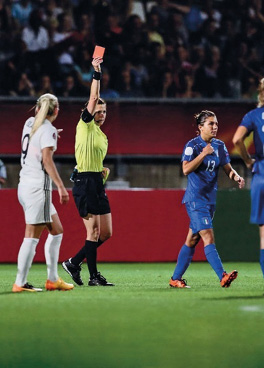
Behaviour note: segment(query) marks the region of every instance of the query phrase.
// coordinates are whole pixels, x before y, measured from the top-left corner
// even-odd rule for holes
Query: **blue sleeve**
[[[220,162],[220,166],[223,166],[231,162],[230,157],[227,149],[224,143],[223,144],[221,147]]]
[[[248,113],[244,116],[240,125],[241,126],[243,126],[247,128],[248,132],[254,131],[253,130],[253,122],[251,116],[251,112]]]
[[[196,156],[195,154],[193,145],[192,145],[189,140],[189,142],[185,145],[184,150],[182,156],[182,160],[180,161],[184,162],[182,161],[187,161],[189,162],[193,160]]]

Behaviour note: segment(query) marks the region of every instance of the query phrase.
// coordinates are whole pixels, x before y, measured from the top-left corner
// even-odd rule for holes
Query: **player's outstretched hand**
[[[62,129],[57,129],[58,138],[61,138],[60,133],[64,130]]]
[[[241,189],[245,186],[245,182],[244,178],[238,175],[235,175],[234,180],[235,181],[237,182],[240,189]]]

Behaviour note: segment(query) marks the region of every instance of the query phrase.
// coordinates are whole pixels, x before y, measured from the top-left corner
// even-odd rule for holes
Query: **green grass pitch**
[[[0,368],[6,368],[54,368],[77,368],[81,367],[102,368],[186,368],[236,368],[262,368],[264,364],[263,333],[264,329],[264,311],[263,280],[259,265],[255,263],[225,263],[228,272],[236,268],[239,272],[238,277],[228,290],[219,287],[219,281],[207,263],[192,263],[185,276],[192,289],[172,289],[167,285],[174,268],[172,263],[136,264],[100,264],[99,269],[105,277],[116,284],[114,288],[100,287],[76,286],[74,290],[67,292],[54,291],[50,292],[12,294],[11,288],[15,278],[16,265],[0,265]],[[43,286],[46,278],[46,265],[34,264],[30,270],[29,281],[37,286]],[[66,281],[71,282],[69,275],[59,266],[60,276]],[[88,273],[85,266],[81,274],[87,285]]]

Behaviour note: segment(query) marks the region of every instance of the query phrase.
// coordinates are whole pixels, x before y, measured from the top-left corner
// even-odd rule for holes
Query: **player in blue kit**
[[[224,269],[221,260],[216,249],[212,222],[215,210],[217,187],[217,182],[219,167],[222,166],[228,177],[238,183],[239,188],[244,187],[245,181],[232,167],[230,163],[230,158],[224,142],[215,138],[218,130],[218,122],[214,113],[210,111],[205,110],[194,116],[196,121],[199,133],[197,137],[191,140],[185,145],[182,157],[182,166],[184,175],[188,176],[187,188],[182,203],[184,203],[190,220],[190,225],[186,240],[179,253],[175,270],[169,284],[173,288],[190,288],[182,277],[190,264],[194,254],[196,245],[202,237],[204,244],[204,249],[206,257],[219,279],[221,287],[229,287],[231,283],[237,276],[237,271],[233,271],[227,274]]]
[[[249,112],[244,116],[240,125],[234,135],[233,141],[247,167],[252,170],[251,195],[251,213],[250,222],[259,225],[260,243],[260,263],[263,275],[264,277],[264,78],[259,82],[258,95],[258,103],[257,107]],[[245,145],[244,140],[253,131],[255,151],[255,160],[251,157]]]

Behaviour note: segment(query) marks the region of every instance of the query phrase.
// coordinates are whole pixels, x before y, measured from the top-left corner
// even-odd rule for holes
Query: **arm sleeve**
[[[224,143],[223,142],[223,146],[221,148],[220,165],[221,166],[223,166],[231,162],[230,158],[229,153]]]
[[[251,132],[253,129],[253,122],[251,118],[251,114],[250,112],[248,113],[244,116],[240,125],[241,126],[245,126],[243,127],[247,128],[248,132]]]
[[[81,117],[81,119],[86,123],[88,123],[92,121],[94,117],[88,112],[87,108],[84,108],[86,109],[82,112]]]
[[[42,134],[40,136],[40,146],[41,150],[44,148],[49,147],[53,147],[54,152],[55,151],[57,147],[57,132],[55,128],[54,127],[50,127],[47,129],[43,130]]]
[[[185,146],[184,149],[182,156],[182,157],[181,161],[183,162],[184,161],[188,161],[189,162],[193,160],[196,156],[194,150],[194,148],[190,143],[189,141]]]

